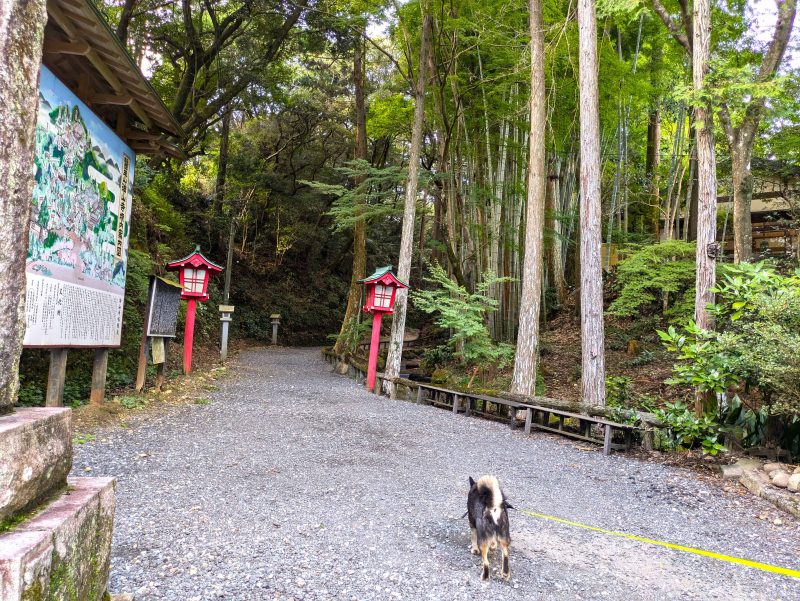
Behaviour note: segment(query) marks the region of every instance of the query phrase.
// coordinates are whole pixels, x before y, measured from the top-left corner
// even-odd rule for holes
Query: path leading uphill
[[[800,599],[800,580],[512,512],[511,582],[479,580],[479,559],[469,554],[469,532],[464,513],[468,475],[497,474],[515,507],[609,529],[800,570],[800,529],[788,516],[780,526],[757,518],[775,509],[752,497],[725,492],[698,480],[688,471],[637,461],[619,453],[607,458],[563,439],[539,434],[527,438],[506,426],[366,393],[352,380],[333,374],[315,349],[276,349],[245,352],[237,357],[210,404],[179,407],[129,430],[113,430],[76,449],[75,472],[117,476],[117,507],[110,590],[134,592],[137,600],[396,599],[515,599]]]

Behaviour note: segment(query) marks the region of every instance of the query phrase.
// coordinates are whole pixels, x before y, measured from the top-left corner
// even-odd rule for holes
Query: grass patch
[[[83,434],[77,433],[73,438],[73,445],[81,445],[96,440],[96,435],[92,434]]]
[[[136,409],[142,408],[147,405],[147,399],[141,396],[129,395],[117,397],[116,396],[115,400],[124,407],[131,410]]]
[[[210,399],[206,398],[198,398],[193,401],[194,404],[199,405],[207,405],[211,403]]]

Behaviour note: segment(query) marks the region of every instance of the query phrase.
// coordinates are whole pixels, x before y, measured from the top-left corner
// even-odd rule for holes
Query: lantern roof
[[[393,283],[402,288],[409,288],[408,284],[400,280],[392,271],[392,265],[388,265],[377,269],[373,274],[359,281],[359,283],[370,284],[380,282],[385,284],[388,283]]]
[[[171,262],[166,265],[167,270],[178,270],[187,265],[191,265],[193,267],[198,267],[205,266],[210,272],[219,272],[224,271],[222,267],[206,258],[200,250],[200,245],[197,245],[192,253],[180,259]]]

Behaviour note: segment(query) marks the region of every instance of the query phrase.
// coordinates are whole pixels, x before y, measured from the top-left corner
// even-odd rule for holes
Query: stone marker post
[[[219,305],[219,310],[221,314],[220,320],[221,322],[221,344],[220,357],[223,362],[227,359],[228,349],[229,325],[232,320],[231,313],[234,313],[234,305]]]
[[[278,330],[281,318],[280,314],[275,313],[270,315],[272,326],[272,340],[271,345],[277,345]]]

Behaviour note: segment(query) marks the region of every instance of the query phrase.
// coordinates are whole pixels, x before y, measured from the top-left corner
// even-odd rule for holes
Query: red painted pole
[[[374,390],[376,376],[378,352],[379,353],[382,312],[376,311],[373,315],[373,321],[371,341],[368,368],[367,381],[366,388],[371,391]]]
[[[185,325],[184,346],[183,369],[184,373],[187,374],[191,372],[192,359],[193,333],[195,324],[196,304],[196,299],[188,299],[187,310]]]

